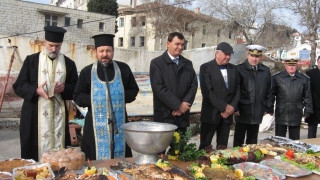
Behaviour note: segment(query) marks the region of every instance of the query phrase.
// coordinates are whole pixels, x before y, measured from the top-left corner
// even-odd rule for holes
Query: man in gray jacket
[[[275,135],[284,137],[286,136],[287,128],[289,128],[289,138],[295,140],[300,139],[300,127],[302,116],[306,117],[310,116],[313,112],[312,98],[311,94],[309,77],[302,73],[297,70],[297,59],[291,59],[289,60],[285,60],[285,70],[272,76],[272,102],[276,101],[275,120],[276,126],[276,130]]]

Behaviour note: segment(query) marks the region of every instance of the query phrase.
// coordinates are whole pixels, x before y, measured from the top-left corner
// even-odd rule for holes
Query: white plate
[[[320,175],[320,172],[315,170],[312,170],[313,173],[319,175]]]

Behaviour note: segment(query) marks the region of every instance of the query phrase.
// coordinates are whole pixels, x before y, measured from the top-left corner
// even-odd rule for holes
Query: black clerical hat
[[[233,53],[233,49],[231,45],[230,44],[225,42],[222,42],[218,44],[216,50],[219,50],[227,54],[229,54]]]
[[[99,47],[100,46],[112,46],[113,48],[113,41],[114,35],[110,34],[98,34],[100,35],[96,35],[91,38],[94,38],[95,44],[95,48]]]
[[[55,26],[46,26],[45,28],[44,26],[45,34],[45,38],[47,41],[59,43],[63,42],[64,34],[66,32],[67,32],[64,28]]]

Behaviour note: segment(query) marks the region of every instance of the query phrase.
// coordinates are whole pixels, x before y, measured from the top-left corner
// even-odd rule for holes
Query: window
[[[141,26],[145,26],[146,22],[146,18],[147,17],[143,16],[141,18]]]
[[[230,31],[229,34],[229,39],[232,39],[232,31]]]
[[[58,16],[50,15],[45,15],[45,26],[57,26],[58,20]]]
[[[206,25],[203,25],[203,29],[202,34],[205,35],[207,34],[206,29]]]
[[[78,29],[82,29],[83,21],[83,19],[78,19],[77,22],[77,27]]]
[[[145,43],[145,37],[144,36],[140,36],[140,47],[143,47]]]
[[[130,40],[130,45],[131,47],[135,47],[135,37],[131,37]]]
[[[188,41],[185,40],[184,45],[184,50],[187,50],[188,46]]]
[[[185,24],[185,30],[189,30],[190,23],[188,22],[186,23]]]
[[[123,38],[121,37],[119,37],[118,42],[118,47],[123,47]]]
[[[202,43],[202,47],[206,47],[206,44],[204,43]]]
[[[120,18],[119,25],[119,27],[124,27],[124,18]]]
[[[99,30],[100,32],[104,31],[104,23],[100,22],[99,25]]]
[[[131,20],[131,25],[132,27],[136,27],[136,17],[132,17]]]
[[[69,17],[65,17],[65,26],[70,26],[71,18]]]
[[[217,33],[217,37],[220,37],[220,28]]]

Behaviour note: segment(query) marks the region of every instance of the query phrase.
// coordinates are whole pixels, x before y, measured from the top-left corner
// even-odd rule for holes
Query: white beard
[[[49,58],[54,59],[58,56],[59,52],[55,52],[46,50],[46,53]]]

